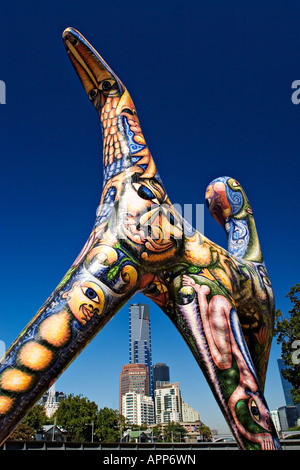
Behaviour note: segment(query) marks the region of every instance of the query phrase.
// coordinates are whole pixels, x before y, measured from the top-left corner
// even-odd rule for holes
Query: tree
[[[162,424],[158,423],[160,424],[155,425],[152,430],[153,434],[154,437],[155,435],[156,441],[156,442],[160,442],[162,441],[161,437],[163,434],[163,428]]]
[[[97,417],[96,426],[96,434],[101,442],[116,442],[120,441],[121,433],[121,428],[123,421],[120,417],[118,410],[110,409],[106,407],[99,410]]]
[[[45,412],[45,410],[43,406],[39,404],[35,404],[37,405],[33,406],[25,418],[24,417],[23,423],[31,427],[36,431],[42,426],[49,422],[49,420]]]
[[[165,441],[168,442],[180,442],[187,433],[187,430],[182,426],[178,423],[172,421],[167,424],[168,425],[164,428],[165,436]]]
[[[207,441],[211,440],[212,436],[212,435],[211,431],[209,427],[204,425],[200,425],[198,429],[198,432],[201,437],[202,435],[202,439],[203,441]]]
[[[33,439],[37,431],[45,424],[49,422],[49,421],[45,413],[44,407],[39,404],[35,404],[29,411],[27,415],[17,427],[10,436],[10,439],[15,440],[29,440]]]
[[[75,396],[72,394],[60,402],[58,409],[55,414],[56,420],[56,424],[66,430],[68,434],[68,438],[73,441],[78,441],[82,442],[87,441],[91,441],[98,410],[97,404],[80,395]]]
[[[295,284],[290,290],[286,297],[289,298],[293,305],[290,311],[289,309],[287,318],[283,318],[283,313],[279,310],[276,311],[276,322],[275,335],[277,335],[277,343],[281,345],[283,361],[286,367],[282,372],[283,377],[287,379],[291,384],[292,388],[291,392],[294,403],[296,404],[300,402],[300,284]]]
[[[33,440],[36,433],[35,429],[26,424],[27,423],[21,422],[9,437],[9,440]]]

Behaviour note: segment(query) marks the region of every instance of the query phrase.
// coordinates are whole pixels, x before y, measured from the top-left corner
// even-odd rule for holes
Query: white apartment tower
[[[192,407],[182,400],[181,404],[182,410],[182,422],[193,422],[200,421],[200,413],[194,409]]]
[[[150,425],[155,424],[154,411],[154,405],[152,397],[141,394],[134,392],[129,392],[122,396],[122,412],[123,416],[127,419],[129,423],[134,424],[141,425],[145,424]]]
[[[159,424],[159,423],[180,422],[182,421],[182,411],[181,404],[182,402],[181,397],[181,393],[178,382],[174,383],[166,384],[159,387],[155,390],[155,407],[156,423]]]
[[[55,389],[55,384],[53,384],[50,388],[44,395],[42,398],[42,403],[45,409],[45,412],[48,418],[52,417],[58,408],[61,401],[66,398],[66,395],[62,392],[56,392]]]

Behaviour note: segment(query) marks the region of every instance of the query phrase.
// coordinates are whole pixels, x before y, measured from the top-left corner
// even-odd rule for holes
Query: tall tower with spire
[[[153,376],[152,363],[151,340],[150,306],[149,305],[138,303],[140,304],[131,304],[129,310],[129,364],[144,364],[148,367],[149,375],[149,395],[153,398]]]

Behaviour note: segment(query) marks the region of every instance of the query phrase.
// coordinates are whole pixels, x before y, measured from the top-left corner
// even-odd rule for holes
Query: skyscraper
[[[55,385],[54,383],[44,395],[42,398],[42,405],[44,406],[47,417],[49,418],[55,413],[58,408],[61,401],[66,398],[66,397],[65,393],[61,392],[56,392],[55,389]]]
[[[129,364],[144,364],[148,367],[149,375],[149,395],[153,398],[153,377],[152,364],[151,341],[150,311],[149,305],[143,304],[131,304],[129,310]]]
[[[284,395],[286,403],[286,406],[292,406],[294,405],[291,393],[292,386],[288,380],[283,377],[282,372],[286,367],[283,360],[280,358],[281,359],[277,359],[278,366],[280,373],[281,381]]]
[[[153,374],[154,390],[159,386],[164,384],[169,383],[170,379],[169,368],[165,363],[156,363],[153,367]]]
[[[119,375],[119,410],[121,414],[123,414],[122,405],[122,398],[125,394],[134,392],[140,394],[147,396],[149,396],[149,378],[148,367],[143,364],[127,364],[122,367],[122,371]]]
[[[281,381],[284,395],[286,404],[286,407],[280,407],[278,410],[279,414],[279,418],[281,425],[283,431],[289,428],[284,428],[285,425],[288,425],[288,427],[293,427],[300,416],[300,403],[294,404],[291,392],[292,388],[292,384],[285,378],[283,377],[282,372],[287,367],[284,362],[282,358],[277,360],[280,373]],[[284,418],[287,421],[284,425]],[[283,417],[285,413],[285,418]]]

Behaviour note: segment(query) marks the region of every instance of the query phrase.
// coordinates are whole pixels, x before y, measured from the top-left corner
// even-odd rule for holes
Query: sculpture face
[[[95,283],[86,281],[81,284],[75,282],[72,286],[70,290],[63,294],[63,298],[64,297],[68,299],[67,303],[70,310],[75,317],[80,323],[84,324],[89,321],[95,315],[100,315],[103,309],[104,305],[104,294],[100,287]]]
[[[274,324],[274,296],[264,263],[251,208],[244,191],[235,179],[221,176],[209,184],[206,194],[207,204],[212,215],[225,230],[228,240],[228,250],[223,249],[189,226],[175,210],[169,199],[144,138],[134,105],[126,88],[90,44],[75,30],[68,28],[64,33],[64,42],[71,61],[91,102],[98,112],[103,133],[103,161],[104,173],[103,190],[95,224],[88,241],[64,278],[30,323],[7,352],[5,361],[0,368],[0,434],[2,443],[27,411],[97,333],[136,292],[142,292],[164,311],[181,333],[203,372],[222,411],[241,449],[274,450],[280,446],[263,394],[266,371]]]
[[[133,180],[132,186],[126,189],[126,196],[120,200],[119,211],[121,215],[120,232],[119,236],[125,240],[129,241],[138,248],[140,257],[146,261],[157,260],[160,256],[160,260],[169,258],[173,256],[176,250],[176,241],[182,239],[182,231],[181,222],[177,214],[171,207],[164,189],[158,180],[153,179],[141,179]]]

